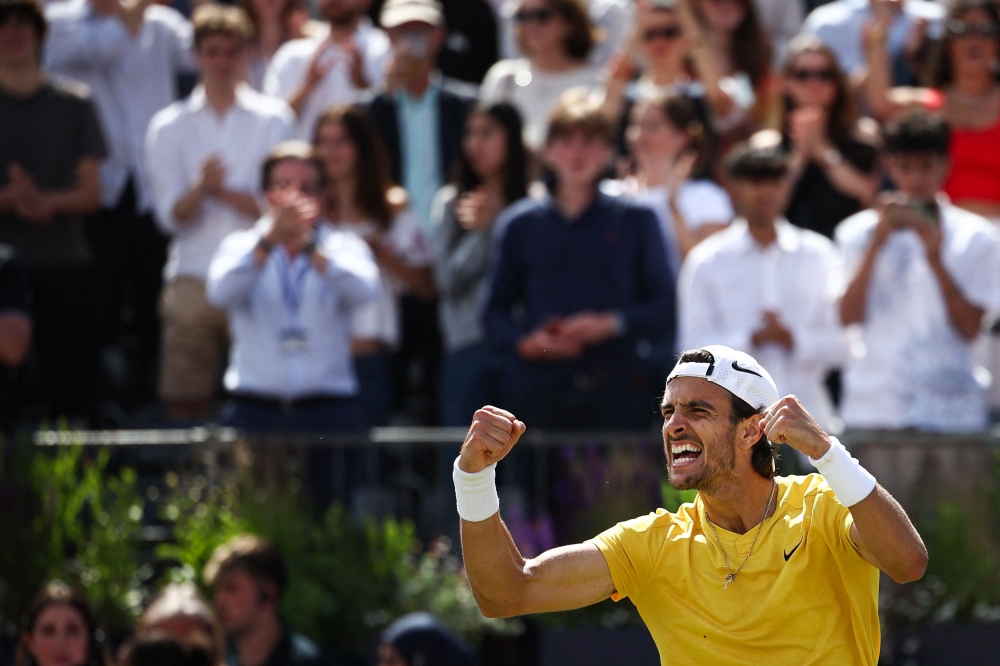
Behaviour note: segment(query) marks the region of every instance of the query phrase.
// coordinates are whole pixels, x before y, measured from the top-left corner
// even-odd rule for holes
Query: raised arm
[[[610,597],[616,591],[607,561],[594,544],[580,544],[552,549],[535,558],[526,560],[520,554],[498,511],[499,504],[492,478],[495,464],[505,457],[525,431],[525,425],[508,412],[487,405],[476,413],[455,468],[456,491],[458,495],[463,556],[468,577],[481,610],[487,617],[507,617],[524,614],[574,609],[593,604]]]
[[[829,437],[794,396],[786,396],[770,407],[761,425],[771,442],[786,443],[810,457],[841,503],[850,510],[854,523],[850,531],[851,539],[864,559],[900,583],[911,582],[922,577],[927,565],[927,552],[921,538],[898,502],[866,471],[850,456],[839,442]]]

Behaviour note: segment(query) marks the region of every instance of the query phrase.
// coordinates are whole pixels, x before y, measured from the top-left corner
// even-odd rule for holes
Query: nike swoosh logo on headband
[[[762,378],[761,374],[751,369],[745,368],[740,366],[737,361],[732,361],[732,368],[736,371],[754,375]]]

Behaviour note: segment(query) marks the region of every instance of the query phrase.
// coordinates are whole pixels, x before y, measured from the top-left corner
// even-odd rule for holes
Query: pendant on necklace
[[[736,578],[736,574],[735,573],[731,573],[726,576],[724,580],[724,589],[727,589],[730,582],[734,582]]]

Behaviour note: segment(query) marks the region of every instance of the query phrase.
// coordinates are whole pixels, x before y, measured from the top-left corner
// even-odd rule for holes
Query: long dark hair
[[[744,19],[733,35],[729,54],[732,62],[748,75],[755,91],[763,83],[770,69],[773,51],[770,40],[761,22],[753,0],[741,0],[746,10]],[[703,26],[707,26],[707,20],[699,3],[695,3],[696,12]]]
[[[828,113],[827,122],[827,134],[833,142],[837,143],[847,138],[856,124],[860,114],[856,101],[851,93],[845,76],[839,65],[836,55],[817,37],[802,35],[791,41],[782,74],[787,78],[793,73],[795,62],[802,54],[815,53],[825,56],[829,62],[837,92],[834,102]],[[782,99],[782,133],[787,134],[787,121],[790,113],[795,107],[794,102],[786,92]]]
[[[477,106],[470,114],[466,127],[476,115],[487,116],[503,128],[506,140],[506,158],[504,166],[504,192],[505,202],[509,204],[527,196],[528,178],[528,153],[522,139],[523,123],[520,115],[516,108],[505,102]],[[482,186],[482,178],[474,171],[463,149],[456,165],[453,180],[459,195]]]
[[[39,617],[49,607],[55,605],[67,605],[79,612],[85,622],[88,638],[88,649],[86,666],[108,666],[108,661],[103,643],[104,635],[99,629],[95,612],[82,592],[57,580],[45,584],[32,600],[26,610],[21,622],[22,636],[17,649],[16,666],[38,666],[37,662],[26,646],[26,636],[31,634]]]
[[[940,88],[951,83],[954,75],[950,54],[950,43],[955,37],[947,28],[954,21],[960,21],[962,15],[970,11],[979,10],[986,14],[994,29],[993,39],[1000,44],[1000,14],[991,0],[953,0],[946,17],[943,36],[933,45],[927,73],[925,77],[927,87]]]
[[[692,173],[692,177],[698,177],[705,173],[713,147],[713,140],[702,121],[702,117],[694,101],[686,95],[677,91],[668,91],[640,97],[636,104],[647,104],[656,108],[667,122],[679,131],[687,135],[688,142],[682,152],[693,152],[697,158]]]
[[[336,106],[323,113],[317,121],[313,135],[313,144],[317,144],[321,127],[329,123],[338,123],[343,126],[355,147],[356,157],[356,180],[355,201],[358,207],[385,230],[391,225],[395,212],[389,196],[394,184],[390,175],[389,162],[384,145],[367,113],[360,106]],[[335,206],[335,187],[328,187],[326,202],[331,211]]]
[[[547,7],[553,12],[561,16],[568,23],[568,29],[563,43],[566,54],[575,61],[585,61],[594,47],[601,39],[603,35],[591,22],[586,4],[581,0],[546,0]],[[519,35],[519,31],[515,31],[519,49],[524,52]]]

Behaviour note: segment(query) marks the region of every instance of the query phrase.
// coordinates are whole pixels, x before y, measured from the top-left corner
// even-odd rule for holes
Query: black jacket
[[[460,86],[452,84],[445,79],[438,100],[438,109],[439,145],[437,158],[440,165],[442,178],[446,181],[450,178],[452,171],[460,153],[465,123],[470,109],[475,102],[475,97],[462,90]],[[396,183],[402,183],[402,147],[395,98],[392,93],[383,93],[370,100],[366,108],[385,144],[391,164],[391,175]],[[430,156],[416,156],[420,160],[430,159]]]

